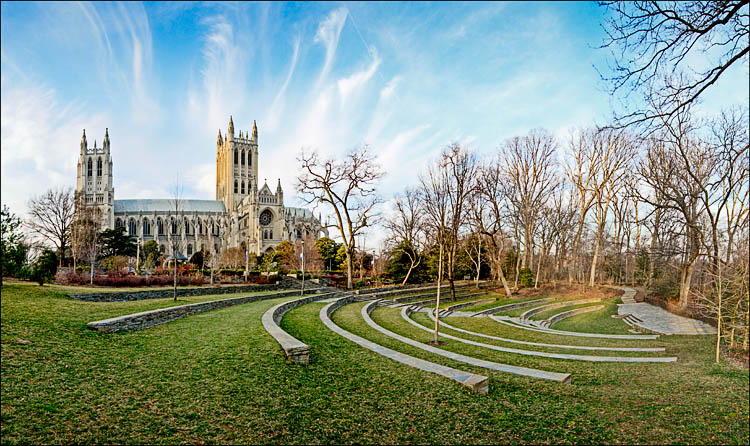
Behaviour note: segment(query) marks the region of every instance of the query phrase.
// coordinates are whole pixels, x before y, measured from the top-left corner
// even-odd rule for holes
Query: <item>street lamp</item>
[[[301,241],[301,251],[300,255],[302,274],[302,276],[301,297],[304,293],[305,270],[304,267],[304,251],[305,241],[303,238]]]

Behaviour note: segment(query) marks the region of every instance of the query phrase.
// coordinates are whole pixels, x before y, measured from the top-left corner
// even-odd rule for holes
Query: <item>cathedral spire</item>
[[[219,130],[218,130],[217,145],[219,145],[219,146],[223,144],[222,136],[220,128]]]
[[[81,140],[80,146],[81,150],[81,153],[84,153],[87,148],[87,141],[86,136],[85,129],[83,129],[83,134]]]
[[[256,142],[257,142],[258,134],[257,128],[256,121],[254,120],[252,132],[252,140]]]
[[[110,142],[108,132],[108,128],[105,128],[105,135],[103,143],[103,148],[106,150],[108,150],[110,145]]]
[[[232,117],[230,114],[230,118],[228,130],[228,137],[230,137],[230,139],[233,139],[234,135],[234,126]]]

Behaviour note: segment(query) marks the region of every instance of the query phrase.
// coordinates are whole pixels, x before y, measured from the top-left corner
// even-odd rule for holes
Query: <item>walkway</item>
[[[697,320],[673,314],[662,308],[648,303],[639,303],[635,302],[634,297],[637,290],[630,288],[624,288],[625,293],[622,297],[623,304],[618,304],[618,315],[635,315],[635,319],[630,319],[634,325],[651,331],[668,335],[695,335],[716,334],[716,328],[704,322]]]

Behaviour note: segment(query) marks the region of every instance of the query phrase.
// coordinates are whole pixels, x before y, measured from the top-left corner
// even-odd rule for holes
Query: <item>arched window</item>
[[[143,235],[151,235],[151,232],[150,223],[148,219],[144,218],[143,223]]]
[[[172,235],[176,235],[177,233],[177,226],[175,221],[173,219],[171,222],[171,231]]]
[[[163,236],[164,234],[164,226],[163,222],[161,218],[157,218],[158,235]]]
[[[238,164],[238,151],[236,148],[234,151],[234,163],[235,165]]]
[[[97,176],[102,176],[102,160],[100,156],[97,161]]]
[[[235,179],[234,186],[234,193],[238,193],[238,184],[236,180]]]
[[[115,228],[118,228],[123,226],[123,224],[121,219],[117,218],[115,222]]]
[[[250,165],[251,165],[251,153],[249,150],[247,153],[247,164]]]
[[[246,151],[242,150],[241,157],[241,165],[245,166],[245,152]]]
[[[199,219],[198,224],[198,232],[201,236],[203,233],[203,228],[202,223]]]
[[[264,230],[263,234],[263,238],[264,240],[268,238],[268,231]]]
[[[243,179],[241,182],[241,193],[244,194],[245,192],[245,184]]]
[[[87,176],[89,176],[89,177],[93,175],[93,164],[91,159],[89,157],[87,165]]]
[[[273,232],[271,229],[269,232],[269,239],[273,239]]]
[[[165,251],[165,247],[164,245],[160,245],[159,247],[159,251],[160,253],[164,253]]]
[[[137,232],[136,229],[136,223],[134,219],[130,219],[129,221],[128,228],[128,234],[131,236],[135,236]]]
[[[190,256],[191,256],[193,252],[193,248],[192,244],[188,244],[187,249],[187,255]]]
[[[185,235],[189,235],[190,231],[190,228],[189,223],[187,219],[185,219]]]

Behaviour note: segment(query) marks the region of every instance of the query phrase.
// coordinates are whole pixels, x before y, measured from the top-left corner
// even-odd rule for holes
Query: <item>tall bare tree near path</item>
[[[28,203],[29,217],[26,221],[26,226],[36,235],[43,240],[53,244],[58,250],[59,265],[62,266],[65,253],[69,247],[71,234],[70,230],[74,219],[75,209],[75,202],[71,188],[48,189],[40,196],[30,199]]]
[[[384,175],[369,148],[365,145],[349,152],[342,161],[321,158],[316,151],[306,155],[303,150],[298,158],[302,171],[297,178],[297,190],[308,204],[326,203],[331,207],[335,217],[335,226],[339,231],[346,253],[347,279],[347,289],[353,289],[352,266],[356,236],[374,223],[375,206],[381,202],[376,193],[375,184]]]

